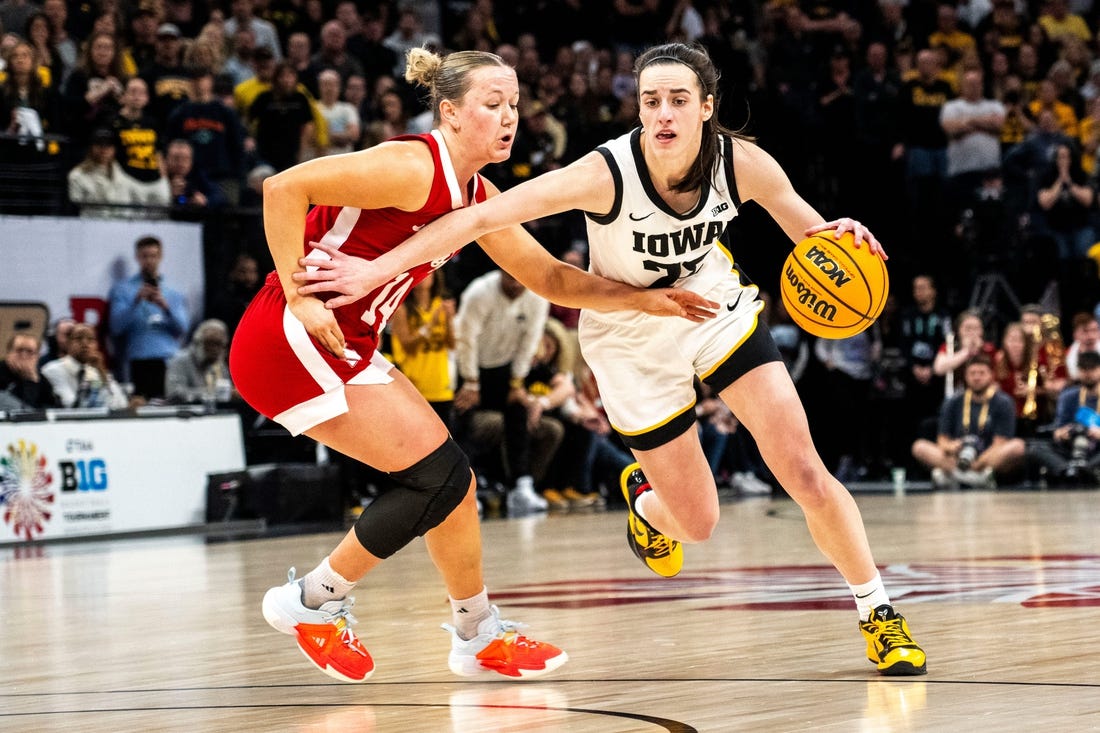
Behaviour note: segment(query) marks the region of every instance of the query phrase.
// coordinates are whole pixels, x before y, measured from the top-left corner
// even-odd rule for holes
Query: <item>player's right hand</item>
[[[327,350],[338,358],[344,359],[345,339],[333,312],[325,307],[325,303],[314,297],[299,297],[287,305],[292,313],[303,325],[308,333]]]

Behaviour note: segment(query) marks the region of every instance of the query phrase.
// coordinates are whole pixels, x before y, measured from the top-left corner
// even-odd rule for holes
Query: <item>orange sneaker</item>
[[[301,581],[295,581],[295,570],[291,567],[286,584],[269,589],[264,597],[262,607],[265,620],[276,630],[296,637],[297,644],[302,653],[324,673],[338,680],[349,682],[362,682],[370,677],[374,670],[374,661],[350,628],[357,620],[350,614],[353,598],[325,602],[319,609],[310,609],[303,604]]]
[[[452,646],[448,661],[451,672],[461,676],[475,676],[494,673],[513,678],[526,680],[538,677],[557,669],[568,660],[568,655],[560,649],[550,644],[533,640],[519,633],[518,629],[522,624],[500,619],[497,607],[493,605],[491,615],[479,624],[479,634],[468,640],[461,639],[453,626],[444,623],[443,628],[451,633]]]

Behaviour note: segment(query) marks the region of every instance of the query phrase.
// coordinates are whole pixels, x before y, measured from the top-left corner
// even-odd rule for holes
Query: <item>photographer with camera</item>
[[[1078,356],[1078,382],[1063,389],[1058,397],[1051,441],[1033,441],[1028,447],[1029,462],[1047,470],[1050,477],[1056,482],[1100,484],[1100,414],[1098,406],[1100,395],[1100,354],[1093,352],[1081,352]]]
[[[114,353],[121,359],[125,380],[132,382],[135,395],[150,399],[164,398],[167,361],[176,354],[189,327],[188,311],[184,296],[181,292],[163,284],[159,270],[163,255],[161,240],[151,235],[136,240],[135,254],[139,269],[138,273],[115,284],[110,291],[109,328],[114,341]]]
[[[921,464],[931,469],[933,482],[937,488],[953,487],[962,484],[974,487],[994,488],[997,478],[1004,478],[1018,466],[1025,453],[1025,441],[1015,436],[1016,423],[1015,408],[1012,398],[999,389],[995,381],[991,359],[985,353],[978,353],[967,361],[964,374],[965,389],[947,399],[940,408],[938,434],[935,441],[919,439],[912,445],[912,454]]]

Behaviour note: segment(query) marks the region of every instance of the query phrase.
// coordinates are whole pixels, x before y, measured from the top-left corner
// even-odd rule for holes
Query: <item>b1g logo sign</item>
[[[60,478],[60,488],[62,492],[91,491],[105,491],[108,487],[108,476],[106,462],[101,458],[93,458],[91,459],[63,460],[58,462],[58,467]]]

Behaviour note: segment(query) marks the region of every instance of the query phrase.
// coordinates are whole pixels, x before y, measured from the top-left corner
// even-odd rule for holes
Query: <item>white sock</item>
[[[890,600],[884,586],[879,573],[876,573],[873,579],[865,583],[857,585],[848,584],[857,604],[857,609],[861,621],[867,621],[870,617],[872,610],[883,605],[890,605]]]
[[[656,500],[652,490],[647,490],[636,498],[634,508],[634,513],[652,527],[652,524],[649,522],[646,511],[646,505],[650,502]]]
[[[534,487],[533,477],[529,475],[524,475],[516,478],[515,490],[529,493],[533,493]]]
[[[303,602],[307,607],[316,609],[327,601],[343,599],[356,584],[348,580],[332,569],[327,555],[316,568],[303,577]]]
[[[467,599],[458,599],[450,598],[452,609],[453,624],[457,631],[458,636],[464,640],[468,640],[477,635],[480,622],[491,615],[491,609],[488,598],[487,590],[484,586],[481,592]]]

